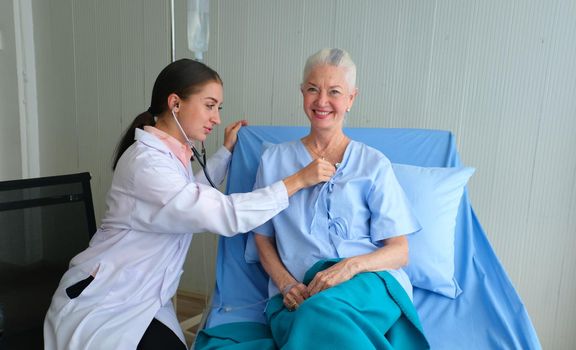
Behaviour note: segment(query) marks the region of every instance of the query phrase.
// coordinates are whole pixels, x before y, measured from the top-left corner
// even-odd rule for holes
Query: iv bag
[[[194,53],[197,60],[203,60],[203,53],[208,50],[209,34],[209,0],[187,0],[188,26],[187,27],[188,41],[188,49]]]

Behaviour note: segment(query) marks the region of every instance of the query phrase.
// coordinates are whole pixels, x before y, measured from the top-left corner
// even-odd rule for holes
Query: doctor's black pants
[[[161,322],[154,318],[145,332],[138,345],[137,350],[156,350],[160,349],[173,350],[187,350],[187,347],[173,331]]]
[[[165,350],[187,350],[187,345],[183,343],[177,335],[169,328],[161,322],[154,318],[149,325],[141,339],[137,347],[137,350],[156,350],[160,349]],[[74,284],[66,289],[67,296],[73,299],[78,297],[81,293],[94,279],[94,277],[90,276],[89,277]]]

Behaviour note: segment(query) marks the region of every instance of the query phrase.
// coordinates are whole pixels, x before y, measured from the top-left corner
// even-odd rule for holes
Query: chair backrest
[[[52,296],[71,258],[87,247],[90,239],[96,230],[96,225],[90,183],[90,174],[86,172],[75,174],[0,182],[0,335],[0,348],[42,348],[42,324]]]

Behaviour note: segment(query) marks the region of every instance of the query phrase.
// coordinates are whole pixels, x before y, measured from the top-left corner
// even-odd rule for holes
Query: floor
[[[208,299],[202,295],[184,292],[179,291],[176,300],[176,308],[178,320],[182,322],[203,312],[208,302]],[[195,326],[188,329],[183,329],[188,345],[190,347],[194,339],[194,334],[196,333],[198,326]]]

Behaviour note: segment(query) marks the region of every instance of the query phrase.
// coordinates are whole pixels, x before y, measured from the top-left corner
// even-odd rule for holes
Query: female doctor
[[[220,120],[219,112],[223,99],[222,81],[214,70],[197,61],[182,59],[169,64],[158,76],[153,89],[150,108],[135,119],[120,142],[114,162],[114,175],[107,199],[107,211],[88,248],[73,258],[54,295],[44,323],[45,349],[186,349],[184,337],[177,320],[171,300],[176,291],[187,251],[195,232],[211,232],[227,236],[248,231],[265,222],[288,206],[288,197],[303,188],[329,180],[335,168],[326,161],[316,160],[294,174],[265,188],[248,193],[224,195],[207,183],[221,183],[225,176],[238,131],[245,122],[240,120],[226,128],[224,144],[206,164],[193,147],[193,141],[203,142]],[[204,173],[193,175],[191,165],[192,152],[204,168]]]

